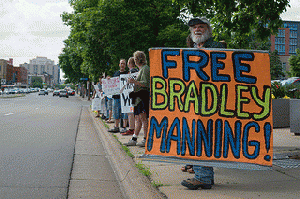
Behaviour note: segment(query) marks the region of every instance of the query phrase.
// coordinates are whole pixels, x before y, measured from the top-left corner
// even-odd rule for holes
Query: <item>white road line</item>
[[[14,114],[15,113],[6,113],[8,114],[3,114],[6,116]]]

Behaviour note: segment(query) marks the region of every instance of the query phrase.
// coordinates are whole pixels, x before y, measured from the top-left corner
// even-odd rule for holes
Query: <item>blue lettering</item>
[[[204,143],[204,147],[205,153],[207,157],[211,157],[212,155],[212,140],[213,124],[213,120],[209,119],[207,123],[207,132],[201,120],[198,120],[197,123],[197,136],[196,140],[197,144],[197,153],[196,151],[197,156],[201,156],[202,154],[202,142]]]
[[[224,151],[223,155],[226,159],[228,157],[228,153],[229,145],[229,143],[234,157],[238,159],[239,157],[240,159],[240,149],[241,131],[241,122],[239,121],[238,120],[235,124],[235,137],[233,136],[233,132],[228,122],[229,121],[225,121],[224,134]]]
[[[177,154],[180,155],[180,151],[181,145],[180,146],[181,141],[180,124],[180,120],[177,118],[175,118],[168,132],[166,148],[166,152],[168,153],[170,152],[171,140],[173,140],[177,142]],[[177,135],[172,134],[175,132],[175,127],[177,130]]]
[[[196,123],[194,119],[192,122],[192,138],[191,138],[189,129],[186,118],[184,116],[183,120],[182,129],[183,134],[182,137],[182,145],[181,154],[184,156],[186,152],[186,142],[187,142],[189,150],[189,154],[192,156],[195,156],[195,123]]]
[[[251,71],[250,66],[250,65],[243,63],[241,63],[242,60],[249,61],[253,61],[254,59],[254,54],[252,53],[248,53],[234,52],[232,55],[234,72],[235,74],[235,80],[240,83],[255,84],[257,80],[257,78],[253,76],[248,75],[244,75],[243,72],[247,72],[248,73]]]
[[[250,128],[253,127],[255,128],[255,132],[259,132],[260,130],[260,126],[255,122],[251,122],[246,125],[245,125],[244,129],[243,140],[242,139],[243,145],[243,154],[246,158],[250,159],[254,159],[258,157],[260,149],[260,143],[256,141],[248,141],[249,133]],[[254,146],[255,148],[253,154],[249,154],[248,148],[250,147],[248,146]]]
[[[222,52],[212,52],[211,55],[211,75],[212,81],[217,82],[222,82],[220,81],[226,82],[230,82],[230,76],[228,75],[221,75],[218,73],[220,69],[224,69],[225,68],[225,64],[223,62],[217,61],[220,59],[226,59],[226,53]]]
[[[167,61],[167,56],[178,56],[180,55],[180,51],[178,50],[162,50],[162,64],[163,76],[164,78],[168,78],[168,68],[175,68],[177,67],[177,63],[176,61],[168,60]]]
[[[207,81],[209,80],[209,76],[202,70],[207,66],[209,59],[209,58],[208,54],[203,51],[199,50],[200,51],[190,50],[184,50],[182,51],[183,65],[183,80],[187,82],[188,81],[190,80],[190,69],[194,69],[199,78],[205,81]],[[200,60],[196,62],[195,61],[191,61],[190,62],[189,57],[192,56],[200,57]]]
[[[148,137],[147,148],[148,151],[151,151],[153,146],[153,141],[154,131],[156,131],[156,137],[159,138],[161,137],[162,128],[163,129],[163,133],[160,150],[163,154],[165,152],[166,148],[165,143],[166,135],[168,124],[168,118],[166,117],[163,118],[160,124],[158,122],[156,118],[152,116],[150,120],[150,128]]]

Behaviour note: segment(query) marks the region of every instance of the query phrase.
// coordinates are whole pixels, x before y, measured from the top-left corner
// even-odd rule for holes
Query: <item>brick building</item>
[[[24,86],[27,85],[27,69],[24,67],[13,67],[13,81],[15,84]]]
[[[296,49],[300,47],[300,39],[299,41],[300,35],[300,22],[298,21],[283,21],[283,25],[281,29],[280,27],[277,35],[271,35],[271,51],[277,50],[282,64],[283,71],[290,71],[290,66],[288,60],[291,55],[295,55],[296,53]]]

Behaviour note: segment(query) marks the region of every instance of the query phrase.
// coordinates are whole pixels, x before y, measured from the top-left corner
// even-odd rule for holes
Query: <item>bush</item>
[[[292,84],[284,86],[285,88],[286,95],[291,98],[293,98],[300,99],[300,85],[297,85]]]
[[[280,84],[281,83],[275,82],[271,84],[271,91],[275,98],[276,99],[282,98],[286,95],[286,91],[285,87]]]

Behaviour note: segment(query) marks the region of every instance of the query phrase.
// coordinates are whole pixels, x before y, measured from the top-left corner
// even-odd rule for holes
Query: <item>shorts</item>
[[[108,100],[107,104],[108,108],[108,110],[112,110],[112,100],[113,102],[112,98],[107,98]]]
[[[122,119],[128,119],[128,114],[126,113],[122,113]]]
[[[117,98],[113,99],[113,115],[114,119],[122,119],[121,110],[121,104],[120,99],[115,99]]]
[[[149,103],[144,103],[146,102],[142,101],[140,102],[135,106],[134,107],[134,115],[138,115],[142,113],[146,113],[148,119],[149,117]]]

